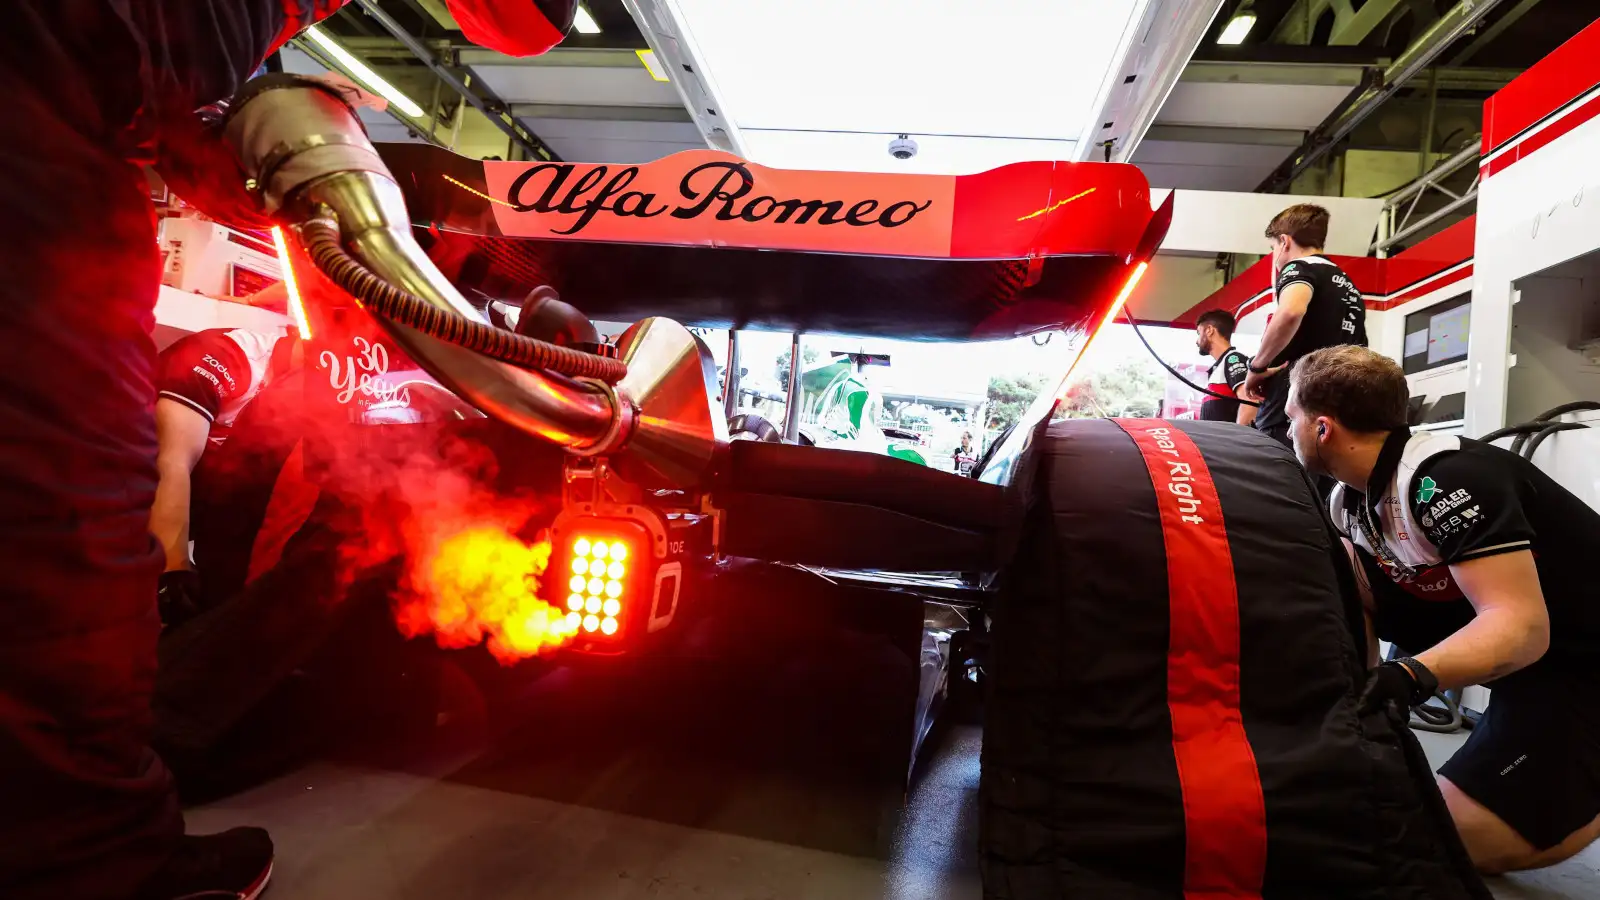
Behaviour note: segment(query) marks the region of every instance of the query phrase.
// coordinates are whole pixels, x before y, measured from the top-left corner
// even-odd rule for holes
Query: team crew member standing
[[[13,0],[0,33],[0,93],[9,105],[0,122],[0,217],[7,229],[0,251],[0,449],[0,896],[8,900],[257,896],[271,873],[272,843],[259,829],[187,838],[168,772],[149,747],[151,690],[159,629],[155,600],[163,553],[148,532],[157,479],[152,324],[161,271],[148,183],[138,165],[152,162],[184,194],[235,177],[224,150],[202,137],[195,111],[230,98],[274,49],[342,5],[344,0]],[[574,0],[446,0],[467,39],[519,57],[545,51],[571,26]]]
[[[1289,421],[1285,413],[1289,384],[1288,372],[1279,371],[1315,350],[1345,344],[1366,346],[1365,309],[1359,289],[1339,267],[1322,255],[1331,216],[1320,206],[1300,204],[1281,211],[1268,226],[1266,235],[1272,242],[1272,263],[1275,276],[1276,309],[1266,328],[1243,388],[1244,398],[1261,403],[1254,420],[1255,427],[1288,446]]]
[[[1355,559],[1369,616],[1369,664],[1376,663],[1376,636],[1406,648],[1424,648],[1416,657],[1375,666],[1364,699],[1369,711],[1394,700],[1402,711],[1443,689],[1491,685],[1491,703],[1466,743],[1439,771],[1439,785],[1474,863],[1488,873],[1549,866],[1570,857],[1600,837],[1600,714],[1590,701],[1600,689],[1600,607],[1591,580],[1593,560],[1600,559],[1600,515],[1520,455],[1481,442],[1430,433],[1410,434],[1406,424],[1408,390],[1400,365],[1365,348],[1339,347],[1308,354],[1294,367],[1288,407],[1295,453],[1310,472],[1338,479],[1329,508]]]
[[[158,445],[157,465],[159,478],[151,520],[151,531],[165,550],[166,564],[157,600],[164,625],[175,625],[204,610],[199,578],[192,567],[189,552],[193,474],[208,448],[221,448],[243,409],[266,387],[298,364],[301,342],[278,331],[265,332],[242,329],[210,329],[182,338],[163,351],[158,360],[156,418]]]
[[[1226,421],[1246,425],[1252,424],[1256,414],[1256,405],[1248,401],[1240,402],[1240,392],[1247,377],[1248,358],[1230,343],[1236,324],[1235,318],[1224,310],[1210,310],[1200,316],[1196,322],[1198,352],[1213,359],[1213,363],[1208,373],[1210,390],[1215,394],[1229,395],[1232,399],[1213,396],[1206,397],[1201,406],[1200,419],[1211,421]]]

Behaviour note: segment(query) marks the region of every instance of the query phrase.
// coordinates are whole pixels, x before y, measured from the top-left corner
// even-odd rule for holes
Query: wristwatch
[[[1265,374],[1270,370],[1270,366],[1258,368],[1255,364],[1253,358],[1247,363],[1247,370],[1252,373],[1257,374]]]

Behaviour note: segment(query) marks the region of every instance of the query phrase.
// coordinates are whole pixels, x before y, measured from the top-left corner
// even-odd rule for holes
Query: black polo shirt
[[[1285,411],[1292,365],[1295,361],[1319,349],[1348,344],[1367,346],[1364,303],[1359,289],[1339,266],[1322,256],[1310,256],[1287,263],[1279,272],[1274,295],[1280,298],[1290,286],[1303,283],[1312,289],[1312,297],[1296,332],[1285,348],[1269,365],[1285,365],[1289,367],[1267,381],[1263,391],[1264,398],[1254,423],[1257,429],[1268,432],[1287,429],[1288,419]]]
[[[1218,394],[1234,394],[1245,382],[1248,371],[1248,358],[1235,348],[1229,347],[1213,364],[1208,371],[1209,389]],[[1202,403],[1200,414],[1201,420],[1236,422],[1240,404],[1239,399],[1225,399],[1208,395]]]
[[[1534,464],[1504,448],[1462,438],[1459,450],[1443,452],[1421,463],[1402,497],[1427,540],[1438,549],[1438,563],[1408,577],[1358,547],[1357,554],[1374,594],[1374,623],[1379,636],[1414,654],[1435,645],[1474,619],[1475,611],[1453,579],[1448,566],[1478,558],[1531,549],[1552,628],[1550,650],[1535,667],[1578,675],[1589,681],[1600,681],[1600,585],[1593,576],[1594,560],[1600,560],[1600,515]],[[1410,434],[1399,430],[1385,443],[1369,483],[1369,497],[1392,479]],[[1348,491],[1346,510],[1366,499],[1360,492]]]

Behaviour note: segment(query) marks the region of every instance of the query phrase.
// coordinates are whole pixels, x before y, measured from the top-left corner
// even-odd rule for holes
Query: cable
[[[1530,434],[1538,431],[1545,427],[1545,423],[1535,422],[1529,422],[1516,425],[1508,426],[1490,432],[1477,439],[1484,443],[1491,443],[1497,440],[1508,436]]]
[[[1600,401],[1580,400],[1559,405],[1545,411],[1535,418],[1534,422],[1545,422],[1563,415],[1575,412],[1600,410]]]
[[[1580,400],[1559,405],[1546,410],[1538,415],[1530,422],[1525,424],[1531,426],[1539,426],[1568,413],[1600,409],[1600,402]],[[1525,444],[1529,439],[1536,428],[1530,428],[1530,430],[1519,432],[1510,449],[1514,452],[1523,454]],[[1523,455],[1531,456],[1531,452]]]
[[[1548,424],[1535,434],[1523,450],[1522,455],[1531,461],[1538,447],[1549,435],[1562,431],[1588,429],[1588,425],[1581,423],[1565,422]]]
[[[376,275],[342,248],[337,224],[330,218],[318,217],[305,222],[301,230],[307,253],[322,272],[374,314],[419,330],[431,336],[506,363],[530,369],[543,369],[574,377],[588,377],[614,384],[626,376],[627,366],[619,360],[552,344],[472,320],[431,304]]]
[[[1151,355],[1163,368],[1192,389],[1208,396],[1225,400],[1234,400],[1246,406],[1259,408],[1260,404],[1233,396],[1222,394],[1196,384],[1190,380],[1162,359],[1144,337],[1141,332],[1134,317],[1125,303],[1122,311],[1124,316],[1138,338]]]

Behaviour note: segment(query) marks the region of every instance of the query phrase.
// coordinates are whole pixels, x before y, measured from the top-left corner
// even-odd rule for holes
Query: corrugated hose
[[[498,361],[528,369],[547,370],[573,377],[592,378],[614,385],[626,375],[627,368],[623,361],[547,342],[471,320],[452,311],[435,306],[375,274],[343,248],[337,223],[330,218],[314,218],[302,224],[301,233],[308,254],[322,272],[371,312]]]

